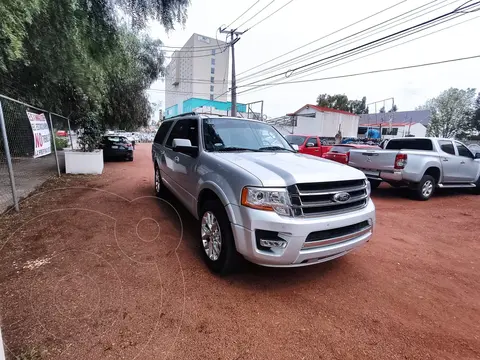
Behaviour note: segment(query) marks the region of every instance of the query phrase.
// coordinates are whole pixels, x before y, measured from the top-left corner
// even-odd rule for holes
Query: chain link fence
[[[65,171],[65,161],[64,150],[75,146],[76,139],[70,130],[69,120],[65,117],[61,116],[2,95],[0,97],[0,214],[12,206],[18,211],[18,203],[20,199],[27,196],[50,177],[59,175]]]

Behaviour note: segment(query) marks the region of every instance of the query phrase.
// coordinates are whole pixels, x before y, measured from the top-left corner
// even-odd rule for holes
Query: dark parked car
[[[124,136],[113,135],[109,136],[103,136],[100,147],[103,151],[103,155],[105,160],[116,159],[125,159],[129,161],[133,161],[133,148],[132,143]]]

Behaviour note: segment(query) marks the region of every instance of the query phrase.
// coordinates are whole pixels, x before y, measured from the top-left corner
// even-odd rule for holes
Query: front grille
[[[293,185],[288,188],[294,213],[294,216],[304,216],[308,217],[329,215],[339,212],[345,212],[358,210],[366,206],[368,201],[367,186],[366,180],[353,180],[349,181],[328,182],[320,183],[304,183]],[[347,192],[349,196],[348,200],[334,200],[335,195]]]

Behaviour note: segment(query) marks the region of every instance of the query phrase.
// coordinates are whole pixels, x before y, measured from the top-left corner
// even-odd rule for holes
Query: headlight
[[[366,182],[367,188],[367,196],[369,197],[371,194],[371,185],[369,180],[367,178]]]
[[[242,189],[241,204],[248,207],[261,210],[274,211],[279,214],[289,216],[291,215],[290,208],[290,199],[287,190],[283,188],[264,188],[246,187]]]

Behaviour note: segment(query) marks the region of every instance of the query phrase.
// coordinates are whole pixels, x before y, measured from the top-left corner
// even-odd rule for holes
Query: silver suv
[[[189,113],[164,121],[157,132],[152,148],[152,156],[155,173],[155,190],[158,197],[166,187],[174,194],[199,221],[199,237],[205,262],[214,272],[225,273],[234,270],[238,259],[242,256],[252,262],[266,266],[291,267],[315,264],[342,256],[371,239],[375,219],[375,207],[370,198],[370,186],[363,172],[350,167],[317,157],[297,153],[275,128],[262,122],[244,119]]]

